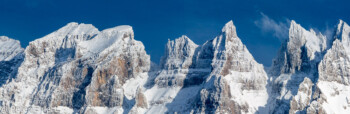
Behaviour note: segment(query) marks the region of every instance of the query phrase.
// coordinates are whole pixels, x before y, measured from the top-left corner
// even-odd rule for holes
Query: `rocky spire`
[[[325,36],[320,33],[316,34],[311,28],[310,31],[304,29],[301,25],[297,24],[294,20],[292,20],[290,25],[289,34],[289,38],[287,42],[283,42],[281,47],[278,53],[277,57],[273,62],[273,69],[280,69],[278,70],[272,71],[272,74],[277,76],[284,73],[294,73],[303,70],[309,71],[312,70],[311,67],[315,68],[316,62],[319,61],[327,48],[327,43],[329,42]],[[312,62],[313,60],[313,63],[309,63]],[[302,66],[305,65],[307,66]]]
[[[241,41],[238,37],[236,33],[236,29],[231,20],[223,27],[221,34],[212,40],[207,42],[203,47],[213,47],[213,57],[211,65],[212,70],[207,79],[204,88],[200,91],[200,95],[199,110],[197,113],[227,113],[231,112],[238,113],[255,113],[258,106],[265,105],[267,98],[267,94],[265,86],[266,86],[267,76],[264,70],[262,65],[257,63],[246,47]],[[248,96],[252,95],[254,96],[259,93],[261,97],[257,98],[260,102],[253,105],[250,101],[243,98],[244,96]],[[246,93],[242,91],[254,91],[256,92]],[[213,46],[205,46],[209,44]]]
[[[226,23],[224,27],[222,28],[222,32],[230,35],[229,36],[229,37],[226,38],[233,38],[237,37],[236,29],[235,25],[234,25],[232,20],[230,20],[230,21]]]
[[[192,60],[195,53],[195,51],[198,46],[197,44],[196,44],[186,36],[184,35],[172,41],[169,40],[167,44],[166,45],[166,49],[165,54],[162,58],[161,64],[163,69],[168,69],[168,70],[172,69],[176,69],[181,68],[188,69],[192,63]]]
[[[339,20],[339,23],[338,23],[334,37],[336,39],[338,39],[345,45],[343,46],[350,47],[350,26],[345,22],[341,20]]]

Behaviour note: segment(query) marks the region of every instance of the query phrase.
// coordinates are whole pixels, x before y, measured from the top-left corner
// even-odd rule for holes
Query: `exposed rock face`
[[[191,66],[193,57],[198,46],[186,36],[183,36],[179,38],[174,40],[175,41],[168,41],[167,45],[166,46],[166,51],[164,56],[163,57],[161,65],[162,65],[162,69],[172,70],[175,69],[187,69]]]
[[[300,85],[298,90],[298,94],[292,98],[290,105],[290,108],[289,113],[292,114],[305,110],[306,106],[308,106],[311,100],[312,90],[312,88],[313,84],[309,78],[305,77],[303,82]]]
[[[195,60],[195,52],[198,46],[186,36],[183,36],[173,41],[168,41],[166,48],[165,54],[162,58],[161,63],[161,71],[157,77],[156,76],[155,82],[159,87],[180,86],[180,87],[184,86],[184,81],[186,77],[187,74],[192,71],[193,60]]]

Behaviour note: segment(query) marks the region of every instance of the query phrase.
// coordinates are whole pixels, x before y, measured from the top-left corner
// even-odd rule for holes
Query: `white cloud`
[[[323,35],[324,35],[328,38],[332,38],[334,34],[334,30],[336,30],[332,27],[329,27],[327,24],[326,27],[324,31],[323,30]]]
[[[278,39],[282,41],[288,38],[288,34],[289,28],[287,23],[291,23],[290,22],[288,19],[283,22],[279,21],[280,22],[277,22],[274,20],[270,18],[266,15],[263,13],[259,13],[261,14],[261,18],[258,20],[257,20],[254,22],[256,26],[260,27],[263,32],[272,32],[274,36],[278,38]]]

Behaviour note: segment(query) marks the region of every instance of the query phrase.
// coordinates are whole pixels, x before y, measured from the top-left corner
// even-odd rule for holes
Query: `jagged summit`
[[[350,42],[349,39],[350,41],[350,34],[349,36],[350,30],[350,26],[345,22],[341,20],[340,19],[336,29],[335,36],[334,35],[335,39],[338,39],[342,41],[343,42]]]
[[[308,67],[314,67],[314,65],[309,66],[311,61],[312,62],[319,61],[322,57],[322,55],[327,48],[329,48],[327,44],[329,44],[330,40],[326,38],[327,37],[321,34],[322,33],[316,34],[311,28],[309,31],[304,28],[299,24],[298,24],[293,20],[292,19],[291,24],[289,30],[289,37],[287,41],[286,39],[286,42],[282,44],[282,46],[279,51],[276,59],[274,59],[273,64],[274,69],[280,69],[278,70],[274,70],[274,75],[278,75],[282,73],[294,73],[303,70],[310,70],[310,68]],[[311,63],[314,64],[316,63]]]
[[[290,28],[292,28],[292,26],[300,26],[300,24],[296,23],[296,21],[295,20],[291,20],[290,23]]]
[[[17,40],[12,39],[6,36],[0,36],[0,61],[8,61],[12,59],[18,55],[18,54],[22,53],[24,49],[21,46],[19,41]]]
[[[222,32],[228,34],[232,34],[233,37],[237,37],[236,29],[235,25],[234,25],[232,20],[230,20],[230,21],[226,23],[224,27],[222,28]]]
[[[235,27],[232,20],[230,20],[230,21],[226,23],[222,29],[222,32],[224,32],[228,30],[232,30],[234,27],[235,29]]]
[[[196,44],[189,38],[185,35],[182,35],[182,36],[174,40],[168,40],[167,46],[168,45],[173,45],[177,43],[179,44],[177,45],[187,45],[185,44],[192,45],[198,45]]]
[[[182,36],[178,38],[173,41],[168,40],[168,43],[167,44],[171,43],[170,44],[173,42],[176,42],[184,44],[188,44],[187,43],[190,45],[198,45],[196,44],[189,38],[185,35],[182,35]]]
[[[291,20],[291,22],[290,22],[290,28],[289,28],[289,32],[299,32],[300,30],[304,30],[304,28],[300,24],[296,23],[296,21],[295,20]],[[293,34],[293,33],[289,33],[289,34]],[[299,30],[299,31],[298,31]]]
[[[171,69],[181,68],[183,67],[188,68],[192,63],[192,57],[194,56],[195,50],[198,46],[197,44],[196,44],[186,36],[184,35],[182,35],[182,36],[174,40],[169,40],[167,44],[166,45],[165,55],[162,58],[161,62],[162,68]]]
[[[340,19],[337,25],[337,31],[342,31],[345,24],[346,25],[348,24],[346,23],[342,20]]]

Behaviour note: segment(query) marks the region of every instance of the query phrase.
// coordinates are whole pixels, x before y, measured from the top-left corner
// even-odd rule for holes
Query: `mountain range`
[[[165,52],[158,65],[151,61],[150,57],[145,50],[143,43],[134,39],[134,33],[132,27],[128,25],[122,25],[100,31],[94,25],[73,22],[43,37],[30,42],[26,48],[22,48],[19,41],[4,36],[0,36],[0,113],[20,114],[61,113],[66,114],[79,113],[94,114],[145,114],[160,114],[164,113],[177,114],[217,113],[240,114],[283,114],[287,113],[310,114],[350,114],[350,26],[341,20],[334,28],[331,38],[311,29],[307,30],[294,21],[290,22],[289,34],[286,40],[282,42],[279,52],[273,61],[271,67],[265,67],[257,62],[246,47],[241,41],[236,32],[236,28],[232,21],[227,22],[217,36],[201,45],[194,43],[191,39],[184,35],[174,40],[169,40],[165,47]]]

